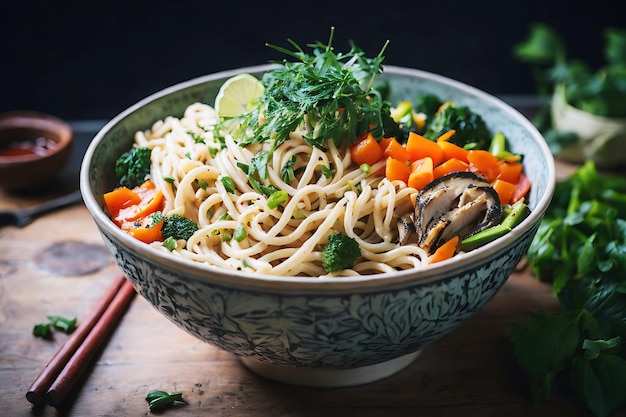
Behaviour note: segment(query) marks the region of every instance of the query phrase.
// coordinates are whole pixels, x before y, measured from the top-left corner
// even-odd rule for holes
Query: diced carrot
[[[509,204],[513,195],[515,191],[515,185],[501,179],[496,179],[492,184],[492,186],[498,195],[500,201],[502,205]]]
[[[500,173],[498,176],[498,178],[511,183],[516,183],[521,172],[523,167],[522,163],[516,162],[513,163],[504,161],[500,161],[499,166]]]
[[[442,140],[440,137],[437,141],[437,144],[442,148],[444,156],[444,160],[448,160],[452,158],[455,158],[464,162],[468,163],[467,155],[469,151],[447,140]]]
[[[137,204],[141,202],[141,197],[132,190],[126,187],[119,187],[114,190],[104,194],[103,198],[108,211],[112,218],[116,218],[120,210]]]
[[[499,160],[496,156],[485,150],[476,149],[468,151],[467,158],[472,172],[478,172],[484,175],[488,182],[492,182],[497,178],[500,173],[499,164]]]
[[[435,250],[435,252],[429,258],[429,263],[433,263],[440,262],[453,257],[456,253],[459,240],[459,236],[456,235]]]
[[[434,179],[436,179],[453,172],[469,171],[469,165],[463,161],[455,158],[452,158],[448,160],[437,166],[433,169],[433,173]]]
[[[406,162],[397,160],[389,156],[386,161],[386,166],[385,175],[389,181],[400,180],[406,183],[408,180],[410,172],[410,168]]]
[[[165,219],[161,219],[156,225],[152,225],[153,220],[151,216],[147,216],[142,219],[135,227],[131,227],[126,230],[128,234],[141,241],[146,243],[150,243],[163,240],[162,227]]]
[[[384,151],[392,140],[392,139],[396,139],[392,137],[384,137],[379,141],[379,145],[383,151]]]
[[[442,111],[446,108],[450,106],[454,106],[454,102],[453,102],[449,100],[444,102],[439,106],[439,107],[436,112],[436,113],[440,113]]]
[[[164,197],[161,191],[157,189],[150,180],[146,180],[143,184],[134,188],[133,192],[141,198],[140,202],[130,206],[120,209],[114,219],[114,220],[118,225],[140,219],[147,216],[152,213],[163,210],[164,204]]]
[[[391,157],[397,160],[402,161],[409,161],[409,155],[407,151],[403,145],[398,142],[395,138],[391,137],[392,138],[383,138],[380,143],[381,149],[383,149],[383,153],[384,157]]]
[[[419,190],[423,189],[428,183],[432,182],[434,178],[433,169],[433,159],[428,156],[417,160],[411,163],[409,177],[407,183],[408,186]]]
[[[448,141],[455,133],[456,135],[456,130],[454,129],[452,129],[444,133],[438,138],[437,137],[437,141]]]
[[[512,196],[510,201],[511,205],[520,200],[526,196],[529,191],[531,187],[531,182],[524,173],[520,173],[517,181],[515,184],[515,191]]]
[[[350,147],[350,152],[352,160],[355,164],[360,165],[364,163],[372,165],[379,161],[383,156],[383,151],[378,143],[371,133],[367,133],[357,140],[357,142]]]
[[[406,144],[406,149],[410,161],[416,161],[425,157],[431,157],[434,166],[438,165],[443,161],[444,155],[443,148],[437,144],[437,142],[424,137],[414,132],[410,132]]]

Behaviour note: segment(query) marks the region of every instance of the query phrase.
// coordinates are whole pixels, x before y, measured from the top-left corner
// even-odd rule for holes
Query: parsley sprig
[[[603,417],[626,404],[626,345],[621,343],[626,337],[626,222],[626,179],[599,174],[592,162],[586,162],[568,180],[558,183],[553,200],[528,251],[527,258],[538,279],[552,282],[554,294],[561,310],[553,314],[540,312],[526,325],[516,325],[511,330],[514,352],[520,365],[529,376],[534,395],[537,399],[549,397],[553,381],[559,374],[568,376],[572,387],[595,415]]]
[[[303,137],[312,146],[323,148],[327,140],[333,140],[335,145],[350,144],[359,136],[369,131],[377,138],[381,138],[386,131],[398,128],[390,115],[390,106],[374,86],[376,74],[382,73],[383,54],[388,42],[383,47],[378,55],[373,58],[367,58],[362,50],[351,43],[351,48],[347,53],[335,52],[332,44],[334,29],[327,44],[319,42],[308,45],[313,53],[308,53],[292,40],[287,40],[295,49],[294,51],[271,44],[266,45],[293,58],[294,62],[282,61],[282,65],[265,73],[261,80],[265,87],[265,92],[252,110],[239,116],[240,127],[237,136],[243,144],[253,143],[272,142],[274,148],[288,138],[291,132],[298,130],[303,132]]]

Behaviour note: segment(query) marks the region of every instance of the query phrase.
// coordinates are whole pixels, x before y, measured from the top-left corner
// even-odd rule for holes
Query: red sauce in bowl
[[[53,116],[33,111],[15,111],[0,114],[0,190],[17,190],[41,186],[42,182],[53,181],[56,175],[63,167],[70,155],[73,135],[70,125],[66,122]]]
[[[53,151],[59,145],[54,140],[41,136],[40,136],[34,139],[14,139],[0,145],[0,157],[8,157],[28,155],[44,156]]]

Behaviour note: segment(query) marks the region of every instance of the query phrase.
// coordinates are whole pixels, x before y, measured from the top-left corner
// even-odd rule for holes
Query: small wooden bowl
[[[0,114],[0,188],[11,191],[21,190],[43,185],[54,179],[55,175],[63,168],[71,153],[73,137],[72,129],[68,123],[56,117],[33,111],[15,111]]]

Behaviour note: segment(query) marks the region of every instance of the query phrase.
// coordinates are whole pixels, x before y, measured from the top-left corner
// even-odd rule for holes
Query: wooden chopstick
[[[57,407],[89,364],[94,355],[100,346],[107,338],[115,327],[135,295],[135,291],[132,284],[123,276],[113,281],[106,291],[89,313],[49,362],[34,382],[26,394],[27,400],[35,405],[41,404],[45,397],[50,405]]]

